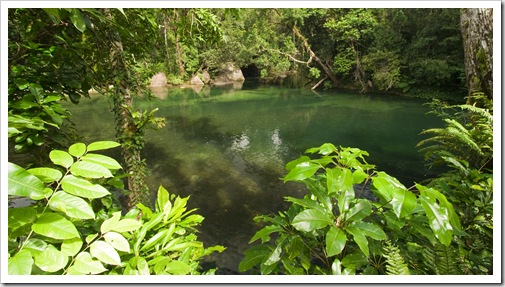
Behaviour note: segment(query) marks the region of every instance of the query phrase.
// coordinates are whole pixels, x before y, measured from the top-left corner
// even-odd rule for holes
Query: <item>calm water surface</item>
[[[154,195],[160,184],[171,192],[183,196],[191,195],[190,208],[197,207],[199,213],[205,217],[199,236],[206,246],[218,244],[226,246],[227,250],[208,259],[211,264],[215,264],[223,270],[237,271],[237,267],[249,239],[260,227],[253,222],[254,215],[274,213],[287,207],[283,200],[283,196],[301,196],[304,191],[303,186],[291,183],[285,185],[280,179],[285,173],[285,164],[303,154],[306,149],[328,142],[345,147],[356,147],[370,152],[368,162],[377,165],[378,169],[396,177],[408,187],[427,176],[423,161],[415,146],[422,138],[419,134],[423,129],[440,126],[439,119],[426,115],[427,109],[420,100],[394,97],[375,96],[331,91],[315,93],[307,90],[251,85],[246,84],[239,90],[227,88],[204,89],[197,92],[191,89],[168,90],[162,89],[155,91],[156,97],[150,100],[135,98],[134,107],[145,109],[160,108],[156,115],[166,117],[168,125],[159,131],[147,131],[144,154],[149,170],[148,183]],[[94,95],[91,100],[85,99],[77,106],[70,106],[77,129],[85,142],[114,139],[114,125],[107,98]]]

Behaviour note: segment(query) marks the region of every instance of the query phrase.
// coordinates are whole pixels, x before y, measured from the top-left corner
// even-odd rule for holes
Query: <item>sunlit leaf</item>
[[[121,216],[121,212],[119,211],[112,214],[114,215],[110,218],[105,220],[104,221],[101,226],[100,231],[104,234],[110,231],[117,225],[119,221]]]
[[[42,181],[19,166],[9,162],[8,165],[8,194],[11,195],[26,197],[30,198],[34,200],[40,200],[45,198],[51,194],[48,194]]]
[[[94,242],[90,245],[90,251],[91,255],[104,263],[114,265],[121,265],[121,260],[119,255],[117,252],[111,245],[104,241],[99,240]]]
[[[260,264],[271,253],[272,249],[265,245],[256,245],[244,251],[244,257],[238,266],[239,272],[244,272]]]
[[[55,213],[46,212],[40,216],[32,226],[32,230],[36,233],[44,236],[56,239],[63,239],[61,240],[69,239],[80,236],[74,224],[60,215]]]
[[[363,222],[356,222],[352,224],[352,226],[357,228],[366,236],[372,238],[376,240],[383,240],[387,239],[387,236],[385,232],[378,226],[372,223],[361,221]]]
[[[84,155],[86,151],[86,145],[83,143],[75,143],[69,147],[68,152],[72,155],[76,157],[80,157]]]
[[[68,269],[67,273],[70,275],[82,275],[99,274],[107,270],[100,261],[93,260],[91,256],[88,252],[81,252],[76,256],[74,264]]]
[[[276,225],[270,225],[263,228],[256,232],[254,236],[250,239],[249,243],[251,243],[255,241],[261,237],[262,243],[267,242],[270,238],[270,234],[275,232],[279,232],[283,230],[284,229],[280,226]]]
[[[80,251],[83,244],[82,240],[78,237],[70,239],[68,239],[63,241],[61,245],[61,252],[68,256],[75,256]]]
[[[110,194],[110,192],[106,189],[100,185],[92,183],[84,179],[76,177],[72,175],[67,175],[62,179],[61,184],[63,190],[70,194],[89,199],[100,198]]]
[[[112,226],[112,231],[121,232],[127,232],[136,230],[142,227],[142,222],[138,221],[134,219],[122,219],[124,220],[120,220],[116,225]]]
[[[63,191],[57,191],[52,197],[49,203],[49,206],[52,210],[64,212],[67,216],[74,218],[83,219],[95,219],[95,214],[89,203],[81,198],[67,193]]]
[[[272,265],[276,263],[280,260],[282,251],[283,249],[283,242],[284,242],[286,238],[285,235],[281,235],[281,240],[278,241],[280,242],[276,242],[277,244],[276,248],[271,252],[263,263],[262,265]]]
[[[294,168],[290,170],[286,176],[284,178],[284,182],[291,181],[300,181],[310,177],[320,168],[320,166],[316,164],[309,162],[304,162],[297,164]]]
[[[103,167],[112,170],[121,169],[121,165],[114,159],[105,155],[88,153],[80,159],[83,161],[101,165]]]
[[[332,224],[332,218],[327,214],[320,211],[316,209],[306,209],[301,212],[293,219],[292,224],[297,230],[308,232],[325,227]]]
[[[51,168],[39,167],[41,168],[32,168],[27,170],[29,173],[35,176],[45,183],[55,182],[61,179],[62,175],[62,174],[59,170]]]
[[[121,234],[114,232],[107,232],[104,236],[105,241],[108,243],[117,250],[120,251],[128,253],[130,252],[130,246],[127,240]]]
[[[399,182],[396,178],[390,176],[383,172],[379,172],[377,176],[372,179],[373,184],[376,188],[378,192],[377,196],[391,203],[392,208],[396,215],[400,218],[404,217],[412,212],[412,210],[416,207],[417,203],[417,199],[415,195],[411,192],[407,190],[405,186]]]
[[[453,227],[458,230],[461,230],[461,224],[459,220],[459,218],[454,209],[452,204],[447,200],[446,196],[437,190],[432,188],[425,187],[419,184],[416,184],[416,188],[423,194],[431,198],[433,198],[437,199],[439,203],[447,209],[449,217],[449,220]]]
[[[12,257],[11,256],[8,260],[8,274],[11,275],[30,275],[32,271],[32,268],[34,261],[30,252],[31,251],[25,250],[21,250],[21,251],[17,253]]]
[[[187,274],[191,271],[191,267],[187,264],[184,262],[174,260],[169,262],[165,265],[164,271],[170,274],[179,275],[185,275]]]
[[[42,252],[33,257],[36,265],[41,269],[47,272],[55,272],[64,268],[68,264],[69,257],[60,251],[56,249],[53,245],[48,245],[46,249]]]
[[[74,160],[72,156],[68,153],[64,151],[58,150],[52,150],[49,155],[49,156],[51,160],[54,164],[62,166],[66,168],[69,168],[74,162]]]
[[[9,238],[15,238],[27,234],[30,230],[32,224],[36,218],[36,210],[32,207],[22,207],[20,208],[8,208],[8,234]]]
[[[106,168],[99,164],[94,163],[86,161],[79,161],[72,165],[70,169],[71,173],[76,176],[81,176],[87,178],[108,178],[113,176],[109,169]]]
[[[348,232],[353,235],[353,238],[356,243],[361,250],[365,255],[367,257],[369,256],[369,252],[368,241],[365,236],[363,232],[358,228],[353,226],[348,226],[344,229]]]
[[[359,221],[365,218],[371,214],[372,212],[372,204],[367,200],[362,199],[358,199],[356,203],[345,213],[345,218],[343,218],[347,221]]]
[[[326,252],[328,257],[340,254],[346,245],[347,237],[344,231],[341,229],[337,227],[333,226],[331,226],[326,235],[325,244]]]
[[[87,148],[88,152],[92,151],[103,150],[113,148],[120,146],[120,144],[116,142],[112,141],[98,141],[90,144],[89,144]]]
[[[430,198],[425,195],[421,194],[419,198],[429,220],[429,224],[435,235],[440,242],[446,246],[450,245],[452,238],[453,231],[450,223],[447,209],[438,205],[435,200]]]
[[[46,249],[48,244],[44,241],[40,239],[32,237],[25,241],[24,245],[23,250],[28,250],[31,252],[32,256],[36,256],[38,254],[42,252]]]

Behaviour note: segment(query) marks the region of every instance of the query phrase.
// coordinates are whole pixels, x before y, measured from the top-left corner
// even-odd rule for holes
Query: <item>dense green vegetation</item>
[[[141,156],[146,128],[163,128],[164,119],[155,117],[156,110],[137,110],[133,98],[149,92],[144,88],[153,74],[163,71],[172,84],[180,84],[205,71],[213,75],[228,61],[242,68],[247,77],[258,77],[263,83],[280,84],[289,77],[311,88],[335,88],[433,98],[433,111],[444,119],[446,127],[423,131],[432,136],[419,144],[428,164],[444,166],[448,171],[425,183],[409,188],[365,161],[366,151],[327,144],[306,151],[321,157],[303,156],[287,164],[284,180],[300,182],[310,191],[304,198],[285,197],[291,206],[277,215],[257,216],[256,220],[269,224],[255,234],[250,242],[262,241],[246,251],[239,271],[253,270],[261,274],[493,274],[493,114],[492,95],[483,83],[467,88],[468,78],[478,78],[475,73],[486,73],[482,78],[489,82],[493,70],[484,64],[491,56],[483,49],[466,49],[461,34],[460,15],[470,10],[449,9],[151,9],[17,9],[8,10],[9,33],[8,38],[8,135],[10,152],[35,155],[35,160],[8,164],[9,199],[27,198],[34,202],[30,206],[9,208],[9,274],[212,274],[215,270],[203,270],[199,264],[201,259],[215,251],[224,251],[222,246],[204,247],[194,234],[203,217],[186,210],[187,199],[170,194],[161,186],[155,202],[150,202],[145,177],[146,164]],[[115,117],[116,140],[83,144],[73,130],[70,112],[60,106],[62,101],[78,103],[91,87],[108,97]],[[122,149],[122,163],[93,151],[118,147]],[[465,69],[465,57],[476,57],[480,69]],[[464,51],[478,51],[469,56]]]

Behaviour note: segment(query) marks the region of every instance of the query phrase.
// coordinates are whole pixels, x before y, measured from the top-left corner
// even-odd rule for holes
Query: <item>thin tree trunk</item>
[[[337,87],[339,83],[338,79],[336,77],[329,67],[318,57],[316,55],[312,50],[307,40],[301,33],[295,25],[292,30],[293,30],[294,34],[301,39],[304,46],[307,50],[309,53],[310,57],[314,59],[317,64],[322,68],[325,73],[330,79],[331,80],[334,87]]]
[[[149,200],[148,196],[149,192],[145,178],[145,164],[141,157],[140,152],[144,144],[144,140],[137,132],[137,126],[131,115],[132,107],[132,99],[130,89],[130,79],[128,71],[121,38],[118,32],[113,30],[109,30],[109,45],[111,69],[112,73],[110,78],[115,79],[114,90],[112,97],[114,104],[113,111],[115,116],[117,141],[122,145],[122,151],[125,164],[125,170],[128,175],[128,189],[130,192],[123,203],[125,209],[130,209],[138,203],[148,204]],[[109,11],[108,15],[111,16]]]
[[[460,21],[463,38],[465,58],[465,66],[466,76],[469,94],[476,92],[484,92],[488,98],[493,99],[493,35],[493,8],[465,8],[461,10],[461,16]]]

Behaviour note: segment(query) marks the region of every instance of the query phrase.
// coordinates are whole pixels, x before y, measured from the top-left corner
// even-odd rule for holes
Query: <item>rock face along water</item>
[[[285,184],[279,179],[286,174],[285,164],[303,154],[306,149],[326,142],[345,147],[356,147],[369,152],[368,162],[375,164],[377,168],[397,178],[408,187],[424,178],[426,173],[421,156],[414,147],[422,138],[418,135],[423,129],[442,125],[437,118],[426,115],[427,109],[420,100],[346,93],[331,91],[316,93],[300,89],[252,86],[246,81],[239,91],[231,86],[201,90],[197,93],[191,89],[179,89],[159,90],[163,94],[151,99],[134,98],[134,106],[143,109],[159,108],[157,116],[167,117],[167,125],[162,130],[146,132],[146,145],[143,151],[149,171],[148,182],[154,198],[157,187],[162,185],[170,189],[172,193],[182,196],[191,195],[190,208],[198,208],[198,213],[205,217],[199,237],[207,245],[224,245],[227,250],[210,258],[220,269],[235,272],[251,237],[259,227],[252,219],[259,214],[274,213],[285,208],[284,196],[296,196],[302,193],[304,186],[289,182]],[[106,99],[94,95],[91,100],[83,100],[79,105],[69,106],[79,133],[87,140],[114,140],[114,125]],[[96,129],[97,124],[103,128]]]

